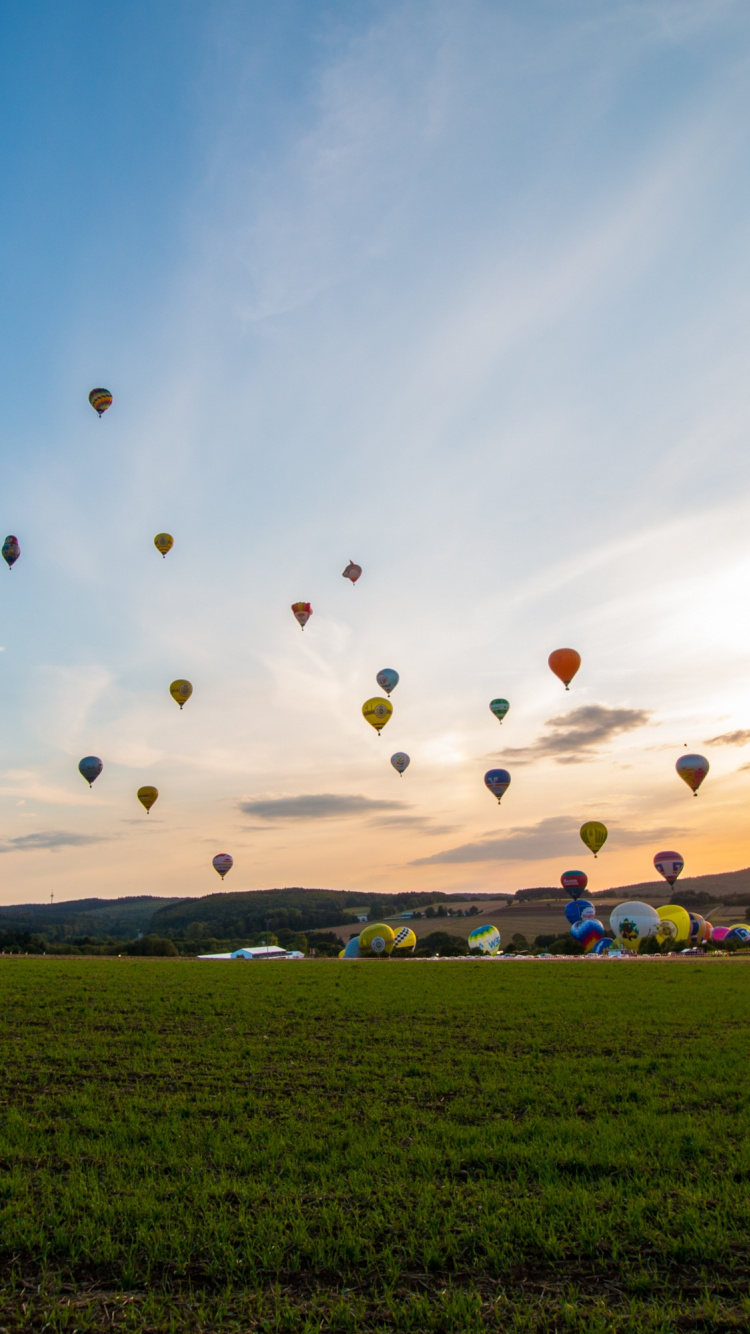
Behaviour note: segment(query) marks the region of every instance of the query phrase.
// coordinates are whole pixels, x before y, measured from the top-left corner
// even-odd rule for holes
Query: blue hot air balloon
[[[343,957],[348,959],[361,957],[359,945],[359,935],[350,938],[350,939],[345,948]]]
[[[387,668],[377,672],[376,679],[378,684],[386,693],[388,697],[399,682],[399,673],[393,669]]]
[[[593,918],[595,917],[595,909],[592,903],[583,899],[577,899],[565,904],[564,909],[564,913],[568,922],[572,926],[582,920]]]
[[[93,756],[88,756],[81,759],[78,767],[81,774],[88,783],[90,787],[103,770],[103,763],[100,758]]]
[[[510,784],[511,780],[509,772],[504,769],[499,768],[490,770],[485,774],[484,779],[485,784],[490,792],[496,797],[499,803]]]

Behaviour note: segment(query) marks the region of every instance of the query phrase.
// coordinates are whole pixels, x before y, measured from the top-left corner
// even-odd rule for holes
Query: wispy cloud
[[[649,710],[593,704],[581,706],[569,713],[557,716],[549,720],[539,738],[528,747],[503,749],[503,757],[522,763],[528,763],[540,758],[553,757],[561,763],[575,763],[590,757],[591,753],[615,736],[632,731],[647,724],[651,717]]]
[[[76,848],[108,841],[110,836],[104,836],[80,834],[70,831],[42,831],[34,833],[18,836],[0,843],[0,853],[6,853],[24,851],[54,850],[67,847]]]
[[[531,825],[514,827],[505,834],[458,846],[433,855],[413,861],[412,865],[447,864],[495,861],[540,860],[554,856],[591,855],[582,850],[579,840],[579,825],[568,817],[549,817]],[[638,847],[649,841],[674,838],[688,832],[683,828],[665,828],[633,829],[618,827],[610,832],[611,844],[617,847]]]
[[[373,799],[360,795],[322,793],[241,801],[237,804],[242,813],[259,819],[274,821],[329,819],[387,811],[404,812],[405,803],[393,800]]]
[[[740,729],[721,734],[707,740],[704,744],[711,745],[743,746],[750,743],[750,729]]]

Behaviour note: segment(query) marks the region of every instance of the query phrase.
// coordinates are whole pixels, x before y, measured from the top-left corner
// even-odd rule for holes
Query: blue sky
[[[7,203],[0,217],[3,484],[0,523],[21,539],[22,559],[0,582],[4,716],[0,808],[4,902],[95,894],[213,892],[212,853],[231,850],[236,862],[226,890],[289,884],[490,890],[551,881],[585,855],[575,833],[583,819],[604,818],[611,838],[594,868],[593,888],[647,878],[656,845],[676,843],[693,873],[747,864],[749,632],[744,611],[750,564],[748,202],[750,14],[739,2],[247,5],[10,6],[2,52],[2,153]],[[378,740],[359,713],[383,665],[400,670],[392,723]],[[712,771],[695,803],[673,772],[684,744],[709,755]],[[569,695],[546,669],[548,652],[570,643],[584,662]],[[485,768],[508,766],[513,782],[499,809],[482,785]],[[94,752],[106,766],[91,792],[77,774],[77,759]],[[100,423],[86,401],[94,384],[111,388],[115,405]],[[295,599],[311,600],[315,615],[302,635],[288,609]],[[177,675],[196,687],[182,714],[167,693]],[[133,797],[142,782],[158,786],[160,799],[148,818]],[[512,702],[501,730],[486,705],[498,693]],[[413,756],[403,780],[387,764],[397,748]],[[365,567],[356,589],[340,577],[350,557]],[[152,548],[161,529],[176,537],[166,562]]]

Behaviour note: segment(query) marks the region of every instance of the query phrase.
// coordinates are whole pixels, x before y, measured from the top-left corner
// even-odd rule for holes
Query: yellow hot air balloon
[[[689,941],[691,932],[690,916],[686,909],[679,905],[669,904],[660,906],[656,910],[662,925],[656,936],[660,941],[669,940],[676,945],[683,945]]]
[[[394,938],[394,952],[401,952],[414,949],[417,943],[417,938],[415,932],[409,927],[403,927],[396,931]]]
[[[386,725],[393,713],[393,706],[390,700],[380,697],[374,697],[367,700],[362,707],[362,713],[368,723],[380,734],[382,728]]]
[[[172,682],[170,686],[170,693],[175,701],[179,704],[181,710],[184,704],[191,696],[193,692],[192,684],[188,681],[183,679],[179,679]]]
[[[593,821],[583,824],[580,830],[580,836],[585,845],[592,851],[595,857],[604,845],[608,836],[608,831],[605,825],[599,822]]]
[[[137,797],[148,813],[157,799],[159,794],[157,788],[152,786],[143,786],[137,790]]]
[[[394,947],[395,935],[391,927],[383,923],[374,923],[365,927],[359,937],[359,947],[361,952],[366,955],[390,955]]]
[[[154,539],[154,544],[165,559],[167,553],[171,550],[174,544],[174,539],[169,533],[158,533]]]

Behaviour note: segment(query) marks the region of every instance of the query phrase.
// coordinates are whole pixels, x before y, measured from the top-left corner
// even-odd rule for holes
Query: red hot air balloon
[[[654,858],[654,865],[658,872],[662,875],[669,885],[673,886],[684,867],[684,861],[678,852],[668,850],[657,853]]]
[[[585,872],[577,870],[570,870],[563,873],[560,878],[562,887],[567,890],[573,899],[577,899],[582,895],[586,888],[588,883],[588,878]]]
[[[698,789],[709,771],[709,761],[702,756],[694,754],[681,755],[675,766],[678,774],[692,790],[694,796],[697,796]]]
[[[306,624],[313,612],[311,605],[302,601],[292,604],[291,608],[296,619],[300,625],[301,629],[304,630]]]
[[[575,650],[568,648],[562,648],[552,652],[549,657],[548,664],[553,673],[561,680],[567,691],[572,680],[580,668],[581,662],[580,654]]]
[[[353,586],[361,576],[362,572],[362,567],[350,560],[350,561],[345,569],[342,573],[342,577],[349,579],[352,583]]]
[[[233,863],[233,859],[231,855],[226,853],[219,853],[212,858],[212,865],[223,881],[226,874],[232,869]]]

